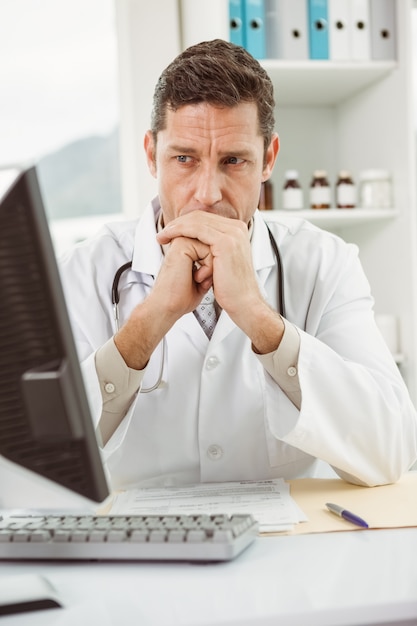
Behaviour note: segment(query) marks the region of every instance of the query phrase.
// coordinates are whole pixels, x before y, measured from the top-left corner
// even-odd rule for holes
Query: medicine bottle
[[[303,192],[299,182],[297,170],[287,170],[285,173],[285,180],[282,192],[282,208],[285,210],[302,210],[304,205],[303,196]]]
[[[391,176],[387,170],[371,169],[360,172],[360,203],[362,208],[390,208],[392,205],[392,187]]]
[[[331,204],[331,193],[326,170],[314,170],[313,176],[310,187],[310,209],[329,209]]]
[[[259,210],[273,210],[273,186],[270,180],[266,180],[266,181],[262,183],[261,188],[259,203]]]
[[[356,187],[352,179],[350,172],[346,170],[342,170],[339,172],[338,179],[336,185],[336,204],[337,208],[354,208],[356,205]]]

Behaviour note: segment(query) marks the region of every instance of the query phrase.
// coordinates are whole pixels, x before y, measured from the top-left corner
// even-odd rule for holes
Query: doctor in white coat
[[[200,482],[315,476],[330,466],[344,479],[360,484],[375,485],[396,481],[417,458],[417,417],[401,375],[376,326],[373,311],[373,299],[354,246],[299,219],[269,225],[273,238],[257,208],[261,184],[270,177],[279,149],[278,135],[274,131],[274,101],[271,81],[259,64],[243,49],[220,40],[198,44],[178,56],[161,75],[155,91],[151,130],[145,134],[145,150],[150,170],[158,182],[158,197],[152,201],[138,221],[109,225],[93,239],[78,246],[62,260],[61,268],[73,327],[98,434],[113,488],[135,485],[173,485]],[[214,332],[206,333],[198,318],[198,306],[208,292],[214,300]],[[118,301],[118,320],[114,320],[112,299]]]

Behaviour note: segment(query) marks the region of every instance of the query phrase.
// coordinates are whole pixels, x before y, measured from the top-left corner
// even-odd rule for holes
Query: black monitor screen
[[[109,493],[77,356],[53,247],[43,205],[35,167],[19,174],[2,198],[0,206],[0,455],[75,492],[95,501],[103,501]]]

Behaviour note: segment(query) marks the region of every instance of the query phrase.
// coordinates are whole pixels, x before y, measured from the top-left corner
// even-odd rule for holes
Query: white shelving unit
[[[281,193],[286,169],[298,169],[307,206],[310,181],[314,169],[326,169],[330,183],[334,186],[339,169],[349,169],[358,184],[360,171],[370,168],[387,169],[392,175],[395,205],[390,209],[371,210],[357,209],[303,210],[297,214],[359,246],[360,256],[371,285],[375,300],[375,313],[397,316],[401,351],[396,357],[414,400],[417,400],[417,266],[415,169],[413,114],[411,35],[411,0],[396,0],[398,52],[396,61],[351,63],[324,61],[294,61],[266,60],[261,62],[274,82],[276,102],[276,126],[281,142],[281,149],[272,179],[275,210],[266,212],[267,219],[286,220],[289,213],[281,210]]]
[[[332,208],[328,210],[312,210],[308,209],[299,211],[285,211],[281,210],[265,211],[265,217],[270,221],[284,221],[294,216],[300,218],[305,219],[315,224],[321,228],[332,231],[337,231],[347,227],[360,226],[365,224],[393,220],[399,216],[399,211],[393,208],[387,209],[363,209],[359,208],[351,209],[342,209]]]
[[[396,67],[396,61],[357,62],[353,63],[349,62],[309,61],[297,61],[263,60],[262,65],[267,71],[273,81],[279,88],[276,94],[278,105],[284,105],[301,104],[311,106],[326,106],[339,104],[359,91],[386,76]]]
[[[417,248],[414,135],[413,116],[411,33],[412,0],[396,0],[397,39],[398,45],[397,60],[387,62],[368,62],[294,61],[266,60],[261,62],[274,81],[276,102],[276,128],[280,136],[281,149],[272,179],[276,210],[268,212],[268,219],[287,219],[287,213],[279,209],[285,169],[298,169],[306,199],[312,174],[315,169],[327,169],[330,184],[334,185],[339,169],[349,169],[358,183],[360,171],[370,168],[386,169],[391,173],[394,187],[394,205],[392,209],[376,210],[353,209],[347,210],[302,211],[298,214],[358,245],[361,259],[370,282],[375,299],[375,313],[395,315],[398,319],[401,349],[401,369],[415,402],[417,397]],[[144,130],[148,126],[152,91],[160,70],[181,49],[180,18],[175,13],[176,1],[156,0],[150,5],[118,0],[116,4],[121,45],[121,89],[122,165],[127,162],[131,177],[124,185],[127,213],[139,213],[149,199],[153,184],[140,149]],[[144,28],[143,20],[154,23],[154,28]],[[158,47],[153,43],[158,29]]]

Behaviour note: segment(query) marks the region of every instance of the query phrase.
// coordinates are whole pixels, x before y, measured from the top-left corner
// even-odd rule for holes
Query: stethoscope
[[[285,307],[283,264],[279,249],[275,239],[268,225],[266,224],[272,248],[277,261],[278,283],[278,311],[282,317],[286,318]],[[116,331],[120,329],[119,316],[119,306],[120,298],[119,285],[121,277],[125,271],[131,269],[132,265],[132,261],[128,261],[117,269],[112,284],[111,295]],[[141,393],[148,393],[153,391],[159,387],[162,381],[163,369],[165,357],[166,345],[165,337],[162,342],[162,355],[157,382],[151,387],[139,389]]]
[[[117,332],[120,328],[119,305],[120,298],[119,285],[120,279],[124,272],[132,268],[132,260],[119,267],[115,274],[112,285],[111,294],[115,326]],[[164,363],[165,361],[166,341],[165,336],[162,341],[162,352],[158,376],[156,382],[151,386],[146,388],[140,387],[140,393],[149,393],[160,387],[162,380]]]

